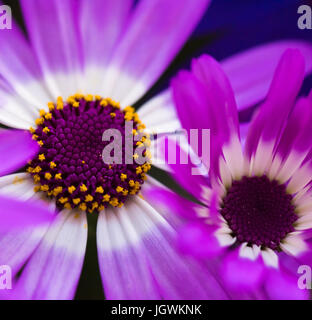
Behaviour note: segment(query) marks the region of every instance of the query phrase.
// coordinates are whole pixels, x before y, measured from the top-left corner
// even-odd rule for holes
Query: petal
[[[242,53],[239,53],[221,62],[223,69],[229,78],[235,94],[236,101],[238,105],[238,109],[242,110],[256,104],[257,103],[265,98],[269,89],[271,81],[280,58],[286,49],[293,48],[298,48],[306,60],[306,73],[309,74],[312,69],[312,47],[309,43],[301,41],[277,41],[271,43],[265,44],[248,50]]]
[[[173,245],[176,233],[171,225],[145,201],[137,197],[132,201],[126,204],[126,208],[119,210],[112,209],[102,213],[99,222],[97,234],[98,242],[98,250],[101,273],[105,290],[109,299],[134,299],[139,298],[152,299],[161,297],[165,299],[181,299],[224,298],[225,294],[211,274],[205,271],[196,263],[189,259],[178,254]],[[133,256],[137,258],[128,259]]]
[[[9,265],[12,269],[12,275],[14,276],[20,269],[35,249],[41,240],[49,226],[49,224],[43,224],[34,228],[34,226],[23,226],[23,230],[14,228],[10,229],[5,232],[1,231],[0,236],[0,265]],[[28,174],[22,173],[20,174],[15,174],[3,177],[0,178],[0,194],[3,196],[8,196],[21,201],[26,201],[38,195],[33,190],[33,183],[31,178]],[[54,209],[54,205],[50,206],[51,210]]]
[[[16,170],[22,167],[38,153],[39,147],[36,141],[33,140],[30,133],[25,131],[17,130],[0,130],[0,176]]]
[[[111,1],[95,0],[91,1],[85,0],[80,1],[79,19],[79,23],[85,66],[85,71],[83,88],[88,92],[91,92],[95,94],[102,94],[100,86],[111,56],[115,53],[115,48],[129,19],[129,15],[133,4],[133,0],[117,0]]]
[[[215,228],[208,226],[203,223],[193,222],[194,223],[189,223],[181,228],[178,233],[178,246],[181,251],[185,254],[191,255],[197,258],[210,258],[216,256],[221,253],[223,249],[220,245],[217,239],[213,234]]]
[[[16,95],[26,100],[27,104],[33,107],[41,107],[39,106],[49,100],[48,93],[40,81],[42,77],[41,71],[35,56],[22,32],[17,24],[13,23],[12,29],[3,29],[0,35],[0,44],[2,49],[0,53],[0,74],[10,85]]]
[[[303,290],[298,287],[298,277],[289,275],[282,271],[271,269],[266,278],[265,287],[268,295],[270,299],[275,300],[305,300],[309,299],[309,290]]]
[[[182,127],[176,113],[170,90],[167,90],[162,93],[151,99],[138,110],[138,114],[140,118],[147,128],[146,131],[155,134],[174,132]]]
[[[131,104],[140,98],[152,85],[166,68],[182,46],[197,24],[205,11],[210,0],[199,0],[195,2],[191,0],[187,0],[182,3],[177,0],[173,0],[169,2],[165,0],[149,0],[147,1],[140,1],[135,8],[127,29],[115,50],[116,54],[110,64],[107,74],[106,80],[102,87],[107,89],[108,95],[121,100],[122,104]],[[162,40],[166,37],[166,41]]]
[[[299,92],[304,76],[304,61],[303,57],[298,50],[292,49],[288,49],[282,57],[276,71],[266,100],[252,122],[249,129],[246,144],[246,149],[247,153],[250,157],[257,151],[259,155],[271,155],[275,145],[278,140],[289,114],[293,107],[296,98]],[[258,148],[259,141],[269,148],[266,150]],[[262,162],[266,162],[263,158]]]
[[[80,89],[79,82],[79,74],[82,65],[78,26],[75,19],[78,15],[78,5],[76,1],[70,0],[59,1],[55,0],[48,1],[42,0],[22,0],[21,4],[29,36],[44,74],[45,80],[54,97],[61,95],[66,97],[76,92]]]
[[[41,300],[45,299],[50,300],[61,299],[59,300],[69,299],[73,299],[83,265],[87,239],[87,222],[85,213],[81,212],[63,211],[57,215],[55,220],[49,229],[36,250],[27,264],[16,284],[17,294],[16,299],[37,299]]]
[[[264,273],[265,269],[263,264],[260,258],[253,260],[249,258],[239,256],[238,250],[236,250],[228,255],[224,261],[220,271],[220,275],[225,283],[234,291],[242,292],[256,290],[260,285],[263,280]]]

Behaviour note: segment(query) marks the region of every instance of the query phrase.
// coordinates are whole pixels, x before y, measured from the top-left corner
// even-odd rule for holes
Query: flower
[[[229,80],[219,64],[209,56],[205,55],[193,61],[191,72],[183,71],[172,81],[172,91],[178,114],[184,128],[188,130],[194,128],[209,128],[211,153],[209,175],[192,175],[192,165],[175,164],[171,165],[175,177],[181,184],[199,203],[194,203],[175,195],[168,191],[153,191],[154,196],[162,206],[167,205],[186,219],[186,225],[180,228],[178,245],[183,252],[208,261],[210,268],[214,269],[227,291],[229,298],[244,299],[304,299],[309,297],[309,290],[299,290],[297,283],[298,277],[297,270],[300,265],[311,265],[311,198],[311,156],[312,138],[311,133],[312,101],[311,96],[297,98],[304,76],[305,69],[304,58],[298,49],[287,49],[280,60],[266,98],[250,123],[245,143],[241,143],[239,130],[238,113],[232,88]],[[180,146],[175,152],[185,152]],[[174,143],[168,151],[176,147]]]
[[[21,2],[29,39],[28,41],[16,24],[0,33],[1,52],[0,57],[1,89],[0,123],[12,128],[0,132],[1,166],[1,212],[0,263],[11,266],[14,279],[13,288],[8,294],[8,298],[29,299],[70,299],[74,297],[83,264],[88,234],[87,214],[99,212],[97,228],[98,259],[106,297],[110,299],[209,298],[222,295],[222,290],[211,292],[195,275],[200,272],[200,265],[184,259],[172,247],[172,239],[175,234],[173,223],[150,205],[139,193],[143,184],[146,189],[154,183],[152,178],[144,176],[151,169],[148,161],[141,164],[104,164],[100,155],[107,142],[102,135],[106,129],[116,129],[124,133],[125,121],[132,121],[134,135],[144,133],[144,120],[153,117],[154,126],[166,124],[162,119],[154,116],[162,111],[143,107],[139,115],[129,105],[137,101],[153,84],[172,60],[194,28],[209,4],[209,0],[183,1],[152,0],[135,3],[131,0],[102,1],[44,0],[28,0]],[[149,141],[145,135],[137,142],[143,150]],[[26,165],[24,172],[6,175]],[[5,215],[5,209],[14,211]]]

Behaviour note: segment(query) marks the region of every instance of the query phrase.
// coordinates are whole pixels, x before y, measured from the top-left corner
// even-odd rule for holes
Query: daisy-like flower
[[[102,141],[103,131],[116,128],[125,137],[125,121],[133,121],[133,136],[140,136],[133,146],[145,148],[150,143],[146,137],[140,135],[145,128],[144,120],[155,116],[155,110],[142,108],[142,118],[129,105],[137,101],[159,77],[186,40],[207,8],[210,0],[188,1],[149,0],[137,2],[130,0],[105,1],[101,0],[51,0],[27,0],[21,2],[29,39],[29,43],[16,24],[9,30],[1,30],[0,37],[1,108],[0,120],[3,125],[20,130],[2,130],[1,135],[1,175],[7,174],[25,165],[25,172],[1,177],[0,182],[1,194],[8,197],[0,199],[1,211],[0,264],[11,266],[14,280],[10,297],[25,299],[72,299],[74,295],[83,264],[88,232],[86,214],[99,212],[97,231],[98,258],[106,297],[110,299],[207,298],[222,296],[222,290],[211,292],[195,274],[201,274],[200,266],[184,260],[173,250],[171,240],[175,232],[172,224],[139,195],[142,185],[147,188],[154,181],[145,177],[150,168],[150,162],[139,164],[105,164],[102,159],[102,151],[109,141]],[[41,199],[55,212],[51,224],[44,224],[51,219],[50,210],[42,208]]]
[[[210,140],[211,156],[209,176],[192,175],[192,164],[187,165],[175,164],[171,166],[176,178],[202,205],[192,203],[167,191],[154,192],[154,196],[163,200],[186,218],[187,224],[180,229],[179,243],[180,249],[201,259],[209,258],[209,262],[226,289],[229,298],[288,299],[303,299],[309,297],[309,291],[299,289],[297,272],[300,265],[311,265],[311,210],[312,206],[311,183],[312,171],[311,156],[312,138],[311,134],[312,106],[311,94],[307,97],[297,98],[304,77],[305,65],[303,56],[298,49],[288,49],[283,55],[279,63],[266,98],[255,115],[249,127],[245,143],[240,142],[237,107],[229,80],[219,64],[209,56],[203,56],[192,62],[192,72],[182,71],[172,82],[173,95],[179,116],[184,128],[188,130],[194,128],[209,128],[211,133]],[[183,154],[183,149],[179,148],[175,152]]]
[[[194,299],[226,298],[226,294],[213,275],[204,272],[204,266],[183,257],[173,249],[172,244],[176,234],[177,221],[157,211],[138,194],[157,184],[152,178],[144,175],[150,170],[150,164],[103,164],[101,154],[108,141],[102,141],[102,135],[106,130],[117,129],[123,134],[126,121],[133,121],[133,134],[141,137],[133,146],[147,147],[149,142],[146,136],[140,136],[141,132],[170,132],[181,126],[175,114],[170,96],[166,92],[151,100],[136,113],[130,105],[138,100],[158,78],[181,47],[207,7],[209,1],[150,0],[136,2],[131,0],[61,0],[25,0],[21,2],[28,35],[28,40],[14,23],[12,30],[0,30],[0,73],[0,122],[16,130],[3,130],[0,135],[0,174],[5,175],[26,165],[25,172],[0,177],[1,208],[0,265],[11,265],[14,282],[9,297],[27,299],[70,299],[74,296],[84,260],[88,230],[86,214],[98,214],[97,239],[99,265],[106,297],[110,299]],[[256,101],[264,94],[255,77],[254,86],[245,87],[241,77],[237,89],[242,98],[242,105],[246,105],[245,97],[252,90],[257,90]],[[240,66],[240,57],[234,57],[233,63],[226,63],[236,78],[235,66]],[[265,71],[255,72],[265,83],[272,69],[270,65]],[[274,57],[286,43],[279,43],[270,48]],[[262,61],[266,48],[257,55],[253,52],[246,54]],[[51,209],[53,221],[49,225],[44,222],[51,220]]]

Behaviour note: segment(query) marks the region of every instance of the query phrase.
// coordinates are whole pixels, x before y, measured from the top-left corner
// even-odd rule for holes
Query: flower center
[[[227,222],[239,242],[246,242],[250,244],[255,244],[259,246],[268,247],[274,250],[278,250],[281,240],[290,232],[294,231],[293,223],[298,219],[292,203],[292,196],[286,192],[286,186],[279,184],[276,180],[271,181],[265,176],[259,177],[245,177],[239,181],[234,181],[223,200],[221,208],[221,213]]]
[[[56,198],[58,208],[78,208],[84,211],[102,210],[109,205],[116,207],[121,207],[129,196],[137,194],[144,182],[145,174],[151,166],[148,161],[137,163],[138,151],[147,158],[149,140],[142,130],[145,128],[132,107],[126,107],[123,111],[118,104],[110,98],[104,99],[98,96],[76,94],[68,98],[65,103],[61,97],[57,98],[57,103],[49,103],[49,112],[40,111],[40,117],[36,121],[36,129],[30,128],[33,138],[39,143],[40,147],[38,156],[30,162],[27,171],[32,175],[36,186],[34,190],[44,192],[48,197]],[[104,160],[103,151],[113,141],[102,138],[104,133],[112,129],[119,132],[122,139],[118,150],[121,154],[121,162],[108,162]],[[131,162],[125,162],[126,154],[125,144],[126,140],[126,122],[132,123],[131,140]],[[116,156],[116,149],[110,149],[111,156]]]

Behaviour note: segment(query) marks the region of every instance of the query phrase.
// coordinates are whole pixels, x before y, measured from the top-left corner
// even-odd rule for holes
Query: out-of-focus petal
[[[4,175],[20,168],[24,166],[30,160],[35,156],[39,149],[38,143],[32,139],[31,133],[25,131],[19,130],[0,130],[0,175]]]
[[[293,40],[295,41],[279,41],[262,45],[237,54],[226,59],[221,62],[222,67],[229,78],[232,85],[239,111],[251,106],[259,102],[265,98],[269,89],[270,84],[274,76],[274,72],[283,53],[290,48],[298,48],[305,58],[306,62],[306,74],[310,73],[312,69],[312,46],[306,42]]]

